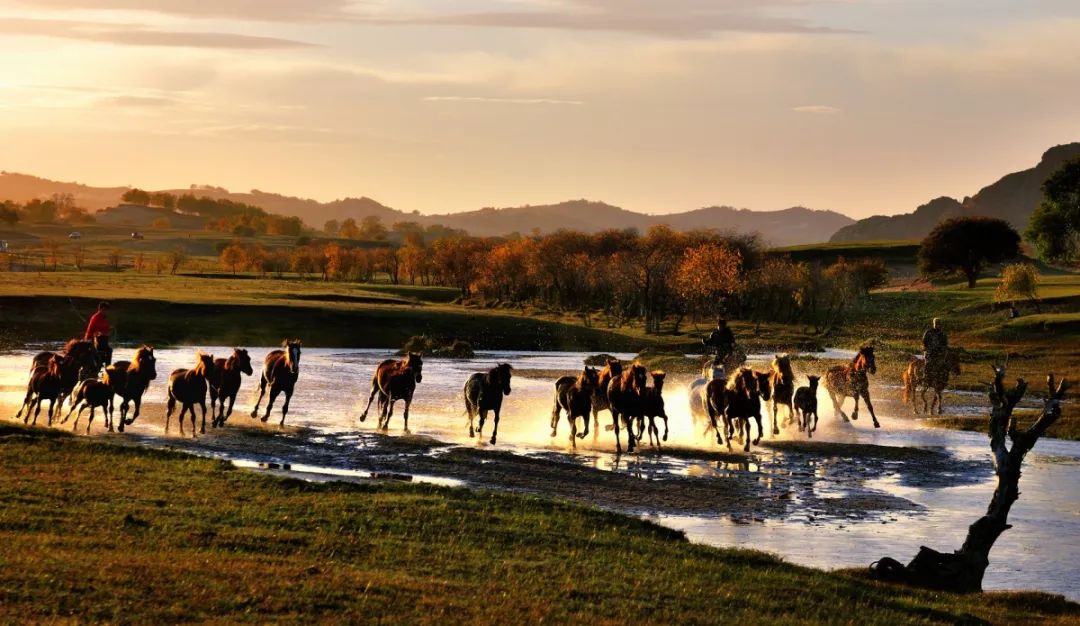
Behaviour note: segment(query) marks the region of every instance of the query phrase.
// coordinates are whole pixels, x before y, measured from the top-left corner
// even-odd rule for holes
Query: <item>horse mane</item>
[[[741,393],[750,393],[746,379],[750,378],[756,381],[753,370],[745,367],[740,367],[731,374],[726,385],[727,389]]]
[[[655,391],[658,395],[662,390],[666,374],[663,370],[654,370],[651,374]]]
[[[191,370],[191,374],[202,376],[204,377],[208,375],[206,361],[206,357],[210,357],[210,361],[212,362],[212,355],[208,355],[201,351],[196,352],[197,357],[196,364]]]
[[[777,355],[773,360],[771,366],[772,373],[777,376],[782,380],[790,380],[794,378],[794,374],[792,368],[789,355]]]
[[[630,368],[625,368],[619,379],[619,388],[624,391],[628,389],[632,389],[640,393],[644,391],[644,385],[641,374],[647,372],[646,368],[639,363],[633,363]]]
[[[47,370],[48,374],[52,377],[61,377],[60,361],[60,357],[58,355],[54,355],[53,357],[49,359],[47,366]]]
[[[141,361],[142,358],[153,351],[153,348],[149,346],[143,345],[137,349],[132,360],[127,368],[127,372],[136,372],[140,371]]]
[[[598,376],[595,369],[585,366],[575,381],[575,386],[581,389],[587,389],[591,387],[593,383],[589,380],[595,376],[598,378]]]

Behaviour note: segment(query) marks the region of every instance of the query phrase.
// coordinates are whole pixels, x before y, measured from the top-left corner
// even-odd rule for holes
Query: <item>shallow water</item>
[[[513,393],[505,399],[497,449],[544,462],[569,462],[654,483],[681,477],[720,481],[753,481],[786,505],[769,513],[692,515],[640,506],[612,506],[685,531],[692,540],[714,545],[751,547],[774,552],[796,563],[827,567],[863,567],[886,554],[905,562],[924,544],[944,551],[960,547],[969,524],[982,515],[993,491],[989,449],[985,435],[927,428],[919,422],[889,414],[902,411],[897,402],[881,399],[875,403],[883,429],[873,430],[867,414],[851,425],[836,422],[822,390],[819,398],[821,421],[814,441],[920,447],[947,451],[955,461],[955,470],[938,468],[931,474],[901,468],[902,463],[880,459],[862,474],[860,458],[816,459],[781,449],[754,448],[750,455],[719,460],[706,452],[726,451],[702,439],[689,418],[686,387],[691,377],[671,377],[664,390],[671,430],[667,445],[703,451],[614,456],[612,434],[602,429],[611,419],[602,413],[599,438],[581,440],[578,455],[567,455],[569,431],[564,417],[555,440],[550,437],[552,380],[518,375],[512,380]],[[367,479],[378,462],[368,463],[365,454],[396,456],[397,467],[413,458],[386,451],[396,441],[433,441],[419,453],[431,459],[455,449],[489,449],[490,425],[485,426],[483,443],[469,439],[460,388],[468,375],[506,360],[520,370],[580,370],[584,353],[487,352],[467,361],[428,359],[410,416],[411,438],[383,438],[373,433],[377,418],[374,407],[366,423],[359,422],[374,366],[391,354],[380,350],[303,349],[301,375],[287,421],[289,437],[276,429],[281,399],[262,438],[235,438],[237,431],[253,432],[249,416],[258,376],[245,380],[229,426],[247,426],[209,433],[193,443],[165,434],[160,417],[168,371],[194,363],[193,348],[157,349],[159,376],[148,392],[143,416],[123,437],[153,446],[174,446],[256,467],[265,463],[291,464],[288,470],[308,479]],[[1012,529],[997,542],[985,583],[988,589],[1041,589],[1080,600],[1076,581],[1080,553],[1080,443],[1044,439],[1029,456],[1021,483],[1022,496],[1011,512]],[[0,355],[0,411],[13,415],[24,394],[28,362],[35,349]],[[872,515],[846,514],[828,506],[830,500],[846,497],[888,498],[909,506],[874,505]],[[958,411],[979,414],[982,396],[954,394],[950,403],[978,403]],[[420,473],[413,480],[455,485],[459,479]],[[402,403],[398,403],[388,433],[399,436],[402,428]],[[231,348],[203,347],[217,356],[228,356]],[[821,363],[796,362],[797,373],[803,367],[825,369]],[[271,349],[251,349],[256,364]],[[130,358],[131,348],[117,348],[116,359]],[[724,502],[712,502],[709,506],[723,512]],[[100,417],[92,432],[103,431]]]

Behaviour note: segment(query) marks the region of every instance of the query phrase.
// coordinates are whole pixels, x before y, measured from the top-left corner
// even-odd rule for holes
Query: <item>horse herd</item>
[[[797,387],[790,356],[777,354],[766,372],[735,364],[706,363],[700,378],[689,384],[690,411],[696,426],[704,425],[704,434],[713,433],[719,446],[738,438],[745,450],[759,443],[764,432],[762,406],[771,406],[773,435],[780,434],[779,407],[786,407],[784,427],[794,424],[811,438],[818,425],[817,392],[820,376],[807,376],[807,385]],[[70,340],[62,352],[41,352],[34,357],[26,396],[17,416],[36,424],[43,401],[49,401],[48,423],[59,417],[64,400],[70,399],[70,407],[61,424],[75,414],[75,429],[85,409],[90,411],[86,433],[100,407],[108,430],[113,431],[114,399],[120,398],[119,432],[139,417],[143,395],[157,375],[153,346],[140,346],[130,361],[119,361],[107,366],[99,379],[101,364],[94,341]],[[592,417],[594,438],[598,435],[600,411],[610,411],[617,452],[623,452],[621,431],[626,430],[626,450],[631,453],[647,432],[650,445],[658,447],[668,439],[669,425],[663,397],[665,374],[635,362],[627,364],[610,357],[601,369],[586,365],[578,375],[561,377],[555,382],[550,427],[554,438],[564,412],[569,425],[571,446],[588,435]],[[177,407],[180,432],[184,434],[184,415],[190,415],[192,436],[196,435],[196,405],[201,409],[200,433],[206,433],[206,398],[210,398],[211,428],[223,427],[230,416],[244,375],[253,376],[252,360],[246,349],[235,348],[229,358],[217,358],[199,351],[193,366],[171,372],[167,388],[166,433]],[[417,385],[422,382],[423,354],[409,351],[400,359],[386,359],[376,367],[366,408],[358,419],[364,422],[376,398],[380,429],[388,429],[395,402],[404,401],[404,431],[409,433],[409,411]],[[481,437],[489,413],[494,414],[490,444],[496,444],[503,397],[511,394],[512,365],[502,362],[486,372],[472,374],[464,384],[463,393],[470,437]],[[841,404],[850,396],[856,403],[850,419],[858,419],[860,398],[867,406],[875,427],[880,427],[870,398],[868,376],[877,372],[873,346],[862,346],[848,364],[831,367],[824,376],[824,385],[837,415],[848,421]],[[257,418],[264,395],[269,394],[262,422],[268,421],[277,397],[284,392],[280,426],[284,424],[300,369],[301,341],[289,338],[264,358],[258,397],[250,417]],[[945,382],[949,372],[958,373],[959,356],[953,349],[946,368],[927,368],[912,361],[904,375],[904,401],[915,405],[914,390],[920,384],[935,390],[939,413],[942,382],[930,376],[928,370],[945,369]],[[757,425],[757,436],[751,440],[752,424]],[[658,419],[665,423],[662,436],[658,427]],[[579,433],[578,418],[584,422]]]

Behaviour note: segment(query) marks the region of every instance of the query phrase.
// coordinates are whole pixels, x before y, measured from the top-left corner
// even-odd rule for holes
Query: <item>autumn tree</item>
[[[1022,299],[1027,299],[1037,304],[1037,289],[1040,276],[1038,269],[1031,263],[1017,263],[1006,266],[1002,273],[1001,279],[994,293],[994,302],[1011,302]]]
[[[360,229],[354,218],[346,218],[341,224],[339,230],[339,234],[342,238],[351,239],[356,239],[360,237]]]
[[[330,219],[325,222],[323,229],[325,233],[331,236],[337,236],[339,233],[341,227],[341,223],[335,219]]]
[[[80,271],[84,268],[86,257],[86,250],[84,246],[78,243],[72,250],[72,262],[76,269]]]
[[[164,257],[166,266],[168,267],[170,274],[175,275],[183,265],[187,262],[189,257],[186,248],[182,244],[171,249]]]
[[[238,268],[242,266],[244,262],[244,252],[242,246],[234,242],[224,247],[221,252],[220,258],[220,262],[223,268],[226,269],[234,276],[237,272]]]
[[[146,267],[145,253],[140,251],[136,253],[133,257],[133,268],[137,273],[141,273]]]
[[[1019,253],[1020,236],[1008,223],[1001,219],[985,217],[957,217],[942,222],[923,240],[918,254],[919,268],[924,275],[947,274],[962,274],[966,279],[969,288],[974,287],[979,276],[986,264],[999,262],[1016,257]]]
[[[686,301],[693,311],[713,316],[726,312],[729,297],[742,291],[744,287],[741,274],[742,270],[742,258],[740,253],[732,248],[715,243],[706,243],[685,249],[675,271],[674,277],[677,295]]]
[[[120,271],[121,267],[123,250],[117,248],[113,248],[108,251],[106,259],[108,266],[115,271]]]
[[[19,205],[12,201],[8,200],[0,203],[0,221],[6,224],[10,227],[14,226],[20,220],[19,211]]]
[[[360,229],[360,236],[364,239],[368,240],[381,241],[386,239],[388,232],[381,219],[377,216],[370,215],[362,218]]]

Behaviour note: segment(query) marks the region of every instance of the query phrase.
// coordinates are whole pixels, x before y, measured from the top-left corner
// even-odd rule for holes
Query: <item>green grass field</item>
[[[376,484],[316,484],[259,475],[211,460],[0,424],[0,542],[0,621],[5,623],[94,622],[153,623],[205,622],[254,623],[580,623],[584,624],[781,623],[943,624],[976,623],[1068,624],[1080,621],[1080,605],[1042,593],[939,594],[873,582],[856,573],[832,573],[794,566],[758,552],[714,549],[690,544],[678,533],[627,517],[531,497],[435,487]]]

